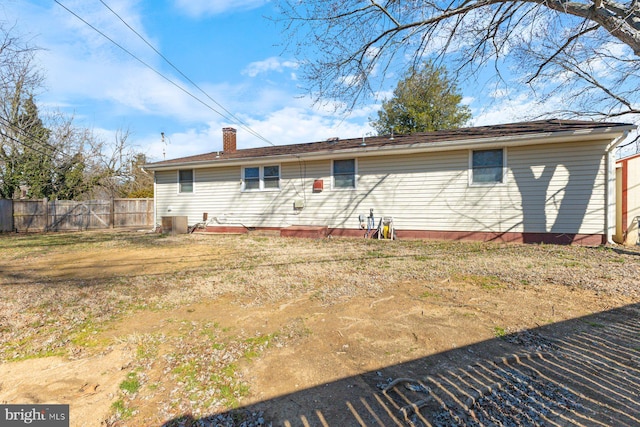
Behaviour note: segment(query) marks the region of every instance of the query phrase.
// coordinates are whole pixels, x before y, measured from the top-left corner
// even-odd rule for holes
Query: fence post
[[[43,198],[44,220],[44,230],[45,232],[49,230],[49,217],[48,204],[48,200],[45,196],[45,198]]]
[[[111,197],[110,212],[110,228],[115,228],[115,201],[114,197]]]

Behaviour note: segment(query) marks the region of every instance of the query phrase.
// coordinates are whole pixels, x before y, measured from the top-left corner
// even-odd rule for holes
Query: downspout
[[[157,192],[157,176],[154,170],[153,172],[154,190],[153,211],[153,228],[152,230],[154,233],[157,232],[157,196],[156,198]]]
[[[613,240],[613,235],[615,234],[616,222],[616,186],[615,157],[614,150],[618,145],[618,144],[628,136],[629,131],[625,131],[622,135],[612,141],[607,148],[605,157],[606,163],[605,179],[606,183],[605,190],[605,228],[606,244],[616,244]]]

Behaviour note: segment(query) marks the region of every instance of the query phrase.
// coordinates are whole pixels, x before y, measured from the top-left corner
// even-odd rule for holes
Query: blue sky
[[[373,132],[368,123],[380,107],[375,101],[358,107],[350,115],[336,114],[331,106],[315,107],[302,88],[295,59],[284,51],[283,35],[274,22],[268,18],[277,14],[268,0],[102,0],[219,105],[215,103],[192,85],[147,45],[99,0],[58,0],[62,4],[159,72],[162,77],[132,57],[52,0],[3,0],[0,6],[0,20],[15,26],[15,35],[42,49],[37,56],[37,61],[46,77],[45,89],[36,97],[39,105],[74,115],[76,125],[89,128],[106,140],[113,139],[117,130],[130,129],[130,142],[153,161],[221,150],[223,126],[238,127],[238,149],[268,145],[240,126],[227,114],[224,118],[166,80],[164,76],[219,111],[227,110],[274,145],[317,141],[337,136],[342,138],[357,137]],[[480,125],[521,120],[533,114],[529,94],[482,90],[471,84],[461,84],[462,93],[474,116],[472,125]],[[389,78],[388,87],[391,91],[397,82]],[[164,145],[160,133],[166,134]]]

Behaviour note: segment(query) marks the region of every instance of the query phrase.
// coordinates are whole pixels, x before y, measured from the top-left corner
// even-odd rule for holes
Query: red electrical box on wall
[[[323,180],[321,179],[315,179],[313,183],[313,192],[322,192],[323,190]]]

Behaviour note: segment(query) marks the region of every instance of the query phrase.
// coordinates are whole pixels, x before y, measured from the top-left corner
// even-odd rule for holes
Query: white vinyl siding
[[[577,233],[605,233],[606,197],[606,164],[604,152],[605,142],[581,143],[526,147],[509,149],[510,174],[516,186],[515,190],[521,195],[521,209],[526,215],[527,232]],[[544,204],[544,210],[540,209],[539,204]]]
[[[177,172],[157,172],[157,217],[168,215],[167,210],[171,205],[171,215],[188,215],[190,225],[201,221],[203,212],[207,212],[212,225],[243,225],[249,227],[285,227],[291,225],[325,225],[330,227],[358,229],[358,214],[368,215],[373,208],[376,221],[382,216],[393,216],[396,229],[442,231],[560,233],[604,234],[605,196],[605,142],[552,144],[512,147],[505,151],[508,161],[503,185],[469,186],[469,149],[406,155],[389,155],[358,158],[353,191],[312,191],[314,179],[323,179],[326,187],[333,180],[333,162],[329,160],[283,162],[280,166],[280,191],[241,191],[241,166],[196,169],[197,197],[182,198],[175,195]],[[292,208],[297,200],[305,204],[302,210]]]

